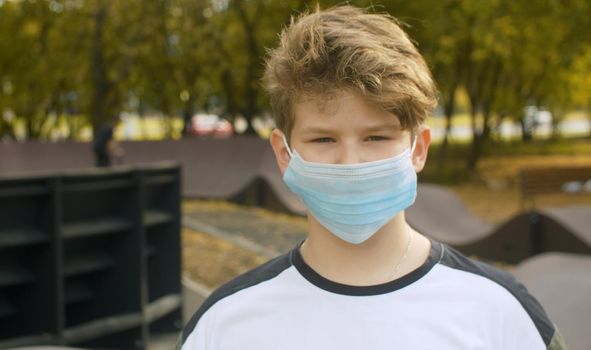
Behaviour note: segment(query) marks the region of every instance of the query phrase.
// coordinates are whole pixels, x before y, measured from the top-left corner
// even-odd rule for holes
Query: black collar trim
[[[326,291],[338,294],[353,296],[369,296],[389,293],[403,288],[415,282],[428,273],[437,262],[441,259],[442,251],[442,247],[441,243],[431,240],[431,250],[428,258],[421,266],[407,274],[395,280],[381,284],[368,286],[354,286],[338,283],[325,278],[312,269],[304,260],[300,252],[300,248],[304,241],[300,242],[290,253],[290,259],[293,265],[304,278],[314,285]]]

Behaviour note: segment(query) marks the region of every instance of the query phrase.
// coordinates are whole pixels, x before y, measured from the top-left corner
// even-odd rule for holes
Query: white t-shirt
[[[237,278],[215,291],[204,303],[185,327],[181,342],[181,350],[300,350],[307,349],[338,350],[423,349],[452,350],[527,350],[562,349],[553,338],[558,334],[538,302],[509,274],[483,263],[471,260],[446,245],[433,241],[430,256],[422,266],[397,280],[378,285],[364,287],[344,285],[330,281],[319,275],[305,263],[299,251],[300,246]]]

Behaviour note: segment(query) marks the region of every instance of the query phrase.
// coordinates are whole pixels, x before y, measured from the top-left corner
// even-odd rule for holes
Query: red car
[[[190,131],[191,135],[200,136],[229,137],[233,135],[234,131],[233,125],[229,121],[218,116],[213,114],[199,114],[193,116]]]

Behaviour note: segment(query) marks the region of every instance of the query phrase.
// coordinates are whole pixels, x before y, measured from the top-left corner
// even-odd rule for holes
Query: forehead
[[[387,127],[397,129],[401,129],[401,124],[399,118],[394,114],[373,105],[357,94],[345,91],[338,91],[334,93],[330,93],[302,98],[294,104],[293,109],[294,122],[293,125],[293,131],[305,131],[311,129],[353,129],[364,128],[366,129]]]

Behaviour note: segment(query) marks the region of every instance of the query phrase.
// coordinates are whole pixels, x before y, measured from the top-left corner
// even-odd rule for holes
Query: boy
[[[430,141],[429,128],[421,123],[435,109],[437,92],[426,64],[407,36],[391,17],[366,13],[356,8],[343,6],[302,16],[283,31],[279,47],[270,52],[264,79],[277,122],[270,141],[285,182],[303,201],[308,209],[308,238],[291,251],[233,280],[213,293],[193,317],[182,333],[182,349],[208,350],[231,349],[339,349],[496,349],[564,349],[561,338],[539,304],[509,274],[468,259],[452,249],[425,237],[407,225],[403,211],[413,203],[416,193],[416,175],[424,166]]]

